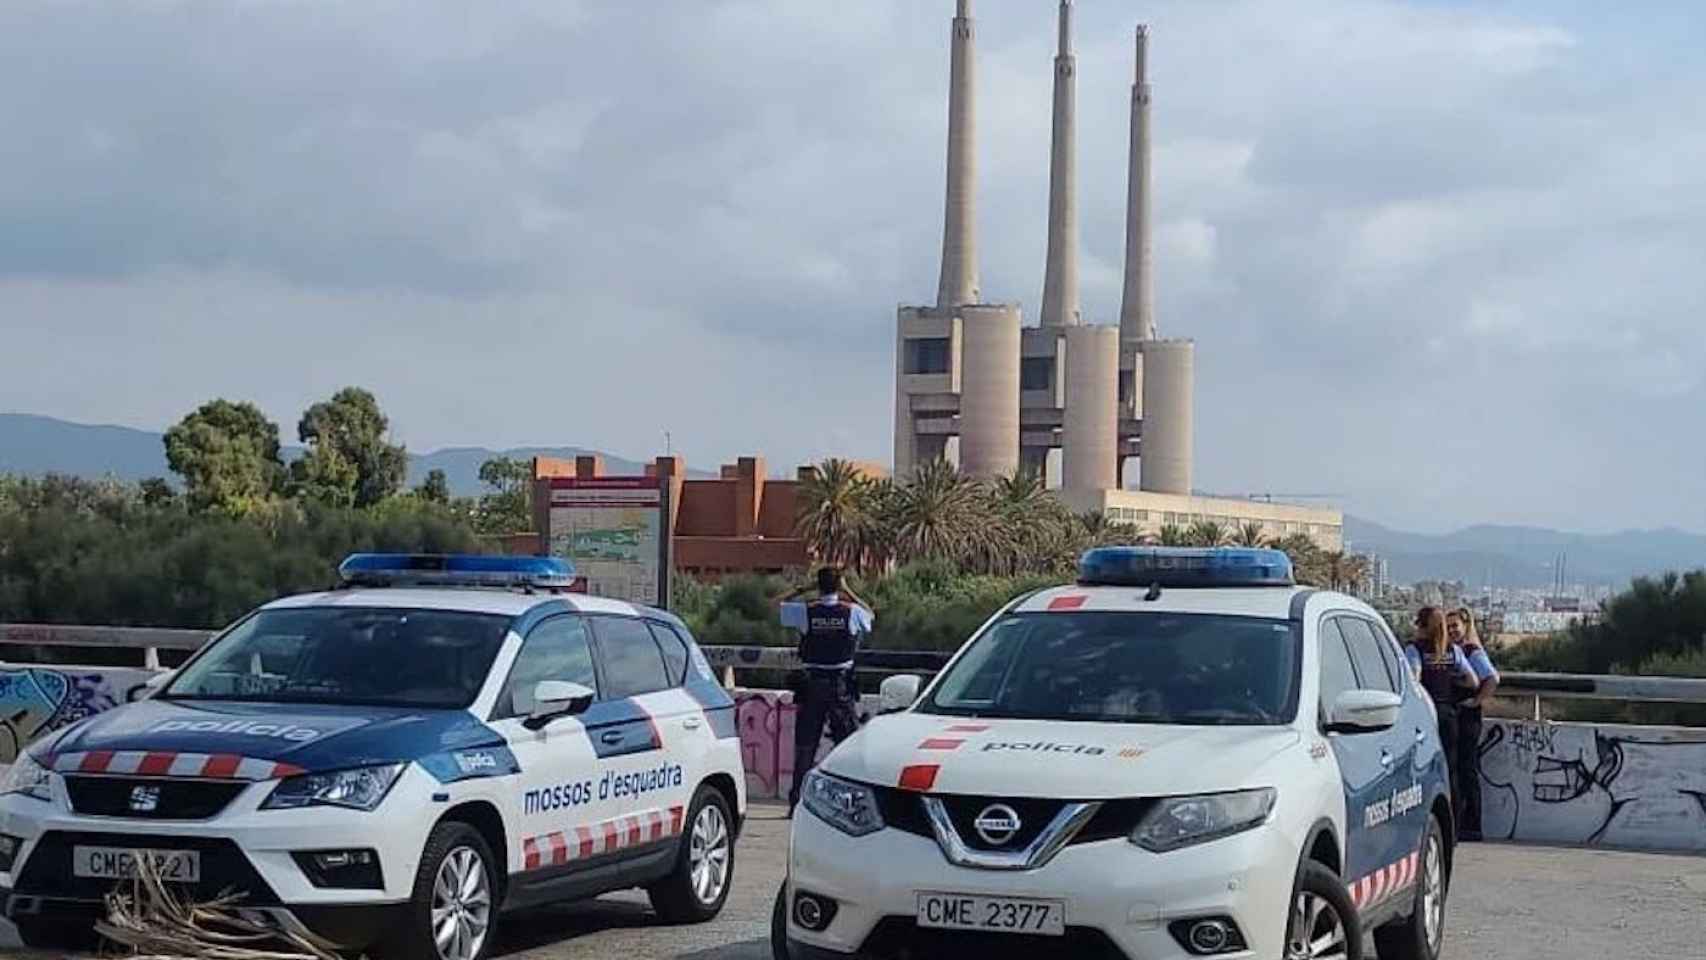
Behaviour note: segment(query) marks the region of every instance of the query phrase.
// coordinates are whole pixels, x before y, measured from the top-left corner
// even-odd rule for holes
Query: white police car
[[[21,755],[0,786],[0,904],[28,942],[52,941],[81,927],[140,855],[157,863],[164,878],[203,898],[237,890],[243,907],[284,926],[387,957],[477,960],[492,947],[500,910],[642,886],[666,921],[703,921],[719,913],[728,893],[745,805],[745,782],[731,701],[681,621],[662,611],[560,591],[571,580],[568,565],[547,558],[367,555],[346,559],[341,590],[274,601],[249,615],[212,641],[144,700],[89,717]]]
[[[1448,781],[1433,711],[1381,617],[1351,596],[1293,587],[1289,560],[1278,550],[1107,548],[1085,554],[1079,583],[1021,597],[996,614],[919,696],[917,678],[890,678],[884,697],[903,705],[844,742],[809,777],[793,826],[788,878],[777,898],[772,944],[778,957],[1070,956],[1076,958],[1349,958],[1362,956],[1362,931],[1372,929],[1381,960],[1434,960],[1440,948],[1453,840]]]

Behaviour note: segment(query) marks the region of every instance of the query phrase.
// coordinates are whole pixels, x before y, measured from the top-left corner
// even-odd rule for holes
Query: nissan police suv
[[[917,677],[895,677],[884,683],[885,710],[809,774],[793,824],[787,880],[777,898],[772,943],[778,958],[1002,956],[1097,958],[1341,958],[1357,960],[1370,930],[1382,960],[1434,960],[1440,952],[1453,841],[1448,775],[1431,706],[1381,616],[1350,596],[1296,587],[1284,552],[1252,549],[1104,548],[1084,555],[1078,584],[1033,593],[1009,604],[980,629],[920,695]]]
[[[527,557],[365,555],[346,559],[340,589],[268,603],[231,626],[140,700],[88,718],[29,748],[0,782],[0,908],[31,944],[87,931],[104,898],[146,858],[169,885],[201,900],[238,892],[237,907],[293,931],[383,957],[477,960],[491,950],[503,910],[643,886],[660,916],[671,922],[707,921],[725,904],[747,800],[733,706],[682,621],[663,611],[567,592],[573,573],[561,560]]]

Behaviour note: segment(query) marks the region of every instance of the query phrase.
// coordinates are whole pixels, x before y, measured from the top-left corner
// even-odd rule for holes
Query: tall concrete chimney
[[[1076,326],[1081,322],[1077,254],[1078,240],[1076,198],[1075,121],[1075,57],[1072,51],[1072,0],[1061,0],[1059,11],[1059,48],[1055,62],[1047,259],[1040,322],[1045,327]]]
[[[938,308],[946,309],[978,302],[980,296],[977,262],[975,189],[976,185],[974,27],[970,12],[970,0],[958,0],[952,36],[946,202],[942,263],[937,304]]]
[[[1151,92],[1146,69],[1148,26],[1140,24],[1136,30],[1136,66],[1131,110],[1126,255],[1123,297],[1120,318],[1121,340],[1127,342],[1155,340],[1152,233],[1151,228],[1151,162],[1150,117]]]

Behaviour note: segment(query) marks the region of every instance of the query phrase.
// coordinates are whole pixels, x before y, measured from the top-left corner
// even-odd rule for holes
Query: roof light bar
[[[1294,585],[1292,565],[1288,554],[1277,549],[1224,547],[1218,548],[1111,547],[1088,550],[1080,561],[1079,583],[1083,585],[1182,588],[1235,587],[1288,587]]]
[[[350,555],[339,566],[340,579],[348,585],[391,586],[416,585],[554,589],[568,589],[575,580],[573,567],[564,560],[552,557],[448,554],[396,554],[363,553]]]

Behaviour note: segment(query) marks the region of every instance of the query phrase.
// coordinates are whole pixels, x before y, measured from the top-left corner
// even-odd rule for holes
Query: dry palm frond
[[[136,870],[128,891],[118,890],[106,897],[107,917],[94,925],[97,932],[108,940],[130,948],[139,960],[340,960],[334,944],[291,931],[281,930],[248,915],[238,905],[242,894],[227,894],[207,903],[194,903],[167,888],[152,857],[137,851],[134,855]]]

